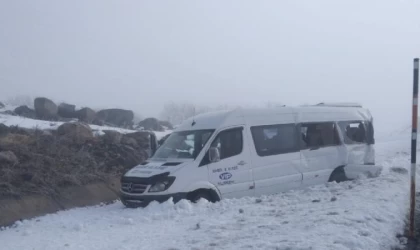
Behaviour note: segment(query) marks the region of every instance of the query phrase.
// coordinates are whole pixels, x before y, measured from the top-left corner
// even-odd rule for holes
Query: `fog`
[[[1,0],[0,5],[0,100],[20,95],[45,96],[55,100],[96,107],[116,107],[132,109],[144,116],[157,116],[166,101],[186,101],[201,105],[262,105],[268,102],[277,102],[289,105],[311,104],[321,102],[359,102],[371,110],[380,129],[398,128],[410,123],[412,80],[412,59],[420,55],[420,4],[417,0],[345,1],[330,0],[236,1],[63,1],[13,1]]]

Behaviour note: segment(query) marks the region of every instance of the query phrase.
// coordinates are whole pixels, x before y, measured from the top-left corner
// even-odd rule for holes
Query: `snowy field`
[[[409,203],[408,194],[408,172],[394,171],[394,167],[408,169],[409,163],[409,135],[390,140],[377,142],[377,162],[385,167],[380,177],[372,179],[363,179],[339,184],[333,183],[314,187],[306,190],[294,191],[272,196],[225,200],[215,204],[204,202],[195,205],[183,200],[175,205],[171,201],[161,204],[152,203],[148,208],[127,209],[119,202],[109,205],[74,209],[53,214],[18,223],[14,226],[0,231],[0,249],[9,250],[55,250],[59,249],[86,250],[171,249],[259,249],[301,250],[354,249],[388,249],[399,244],[399,240],[394,236],[403,233],[405,218]]]

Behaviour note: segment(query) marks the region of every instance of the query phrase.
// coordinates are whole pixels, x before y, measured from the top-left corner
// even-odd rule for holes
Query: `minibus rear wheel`
[[[335,182],[339,183],[340,182],[347,181],[349,180],[346,175],[343,166],[339,166],[341,167],[338,167],[332,172],[328,181],[331,182],[335,181]]]

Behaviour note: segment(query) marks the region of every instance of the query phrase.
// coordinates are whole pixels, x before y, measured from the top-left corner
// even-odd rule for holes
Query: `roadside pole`
[[[414,58],[413,85],[413,93],[412,116],[412,129],[411,152],[411,175],[410,206],[410,216],[409,237],[413,240],[415,237],[414,219],[415,215],[415,193],[416,185],[415,181],[416,173],[416,164],[417,138],[418,104],[418,92],[419,70],[419,58]]]

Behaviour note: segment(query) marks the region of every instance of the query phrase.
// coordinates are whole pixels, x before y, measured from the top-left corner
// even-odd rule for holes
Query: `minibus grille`
[[[144,193],[148,186],[147,184],[136,183],[128,182],[124,182],[122,183],[121,184],[121,190],[124,192],[128,193],[139,194]]]

